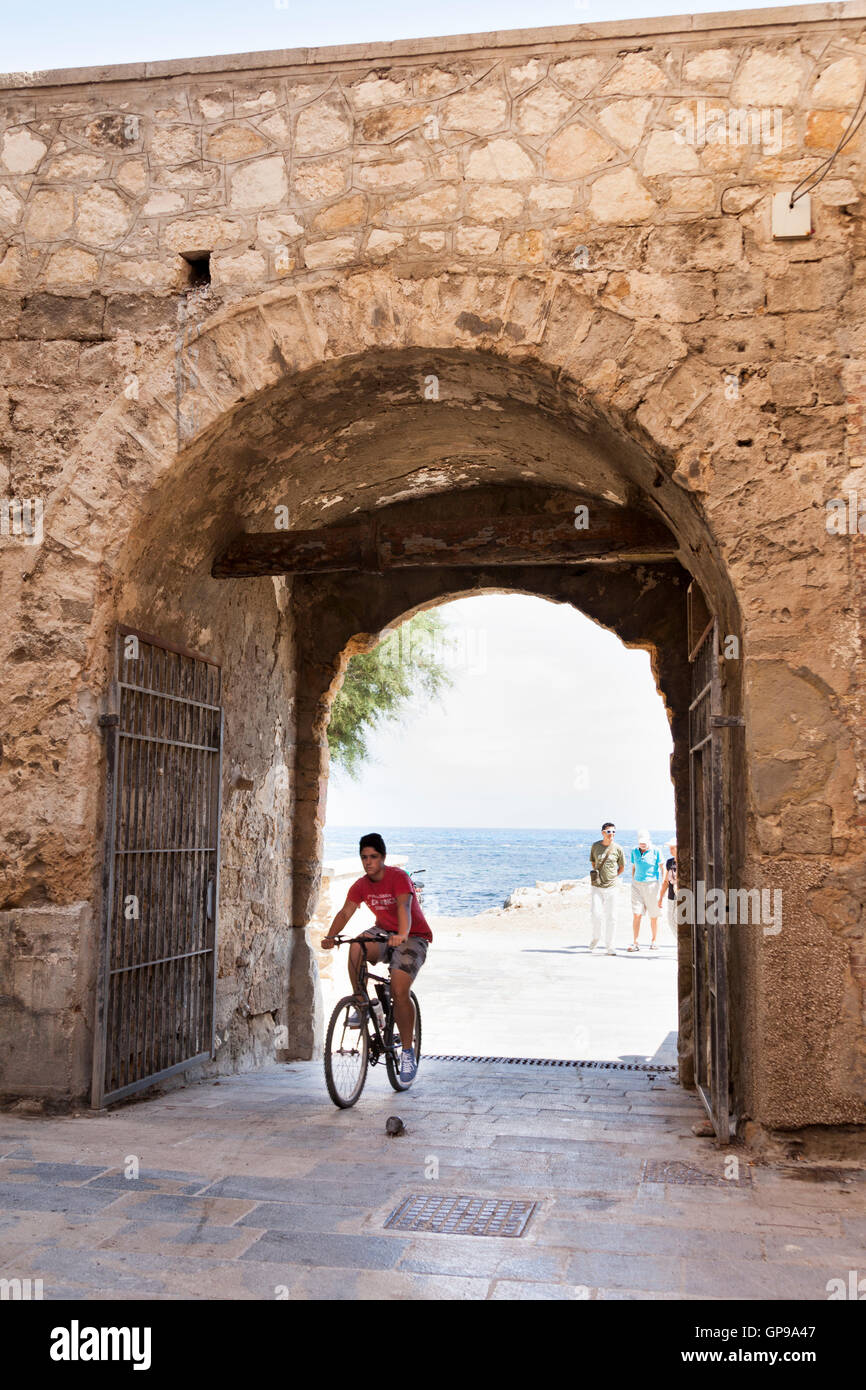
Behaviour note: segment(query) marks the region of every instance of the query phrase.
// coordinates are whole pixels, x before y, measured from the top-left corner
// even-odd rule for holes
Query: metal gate
[[[106,844],[103,877],[103,932],[98,980],[92,1094],[95,1109],[212,1056],[216,959],[222,730],[221,671],[214,661],[122,626],[117,631],[109,713],[100,720],[107,742]]]
[[[689,654],[692,672],[689,735],[693,981],[693,1006],[696,1086],[721,1143],[730,1138],[727,966],[727,934],[723,728],[734,721],[723,716],[717,619],[711,618]],[[712,910],[707,911],[707,895],[714,889],[722,889],[726,906],[720,907],[711,899]],[[692,622],[693,607],[691,590],[689,632],[694,632]]]

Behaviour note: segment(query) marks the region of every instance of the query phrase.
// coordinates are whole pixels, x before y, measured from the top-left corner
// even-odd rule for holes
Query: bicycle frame
[[[371,1025],[372,1029],[369,1033],[369,1052],[368,1065],[375,1066],[387,1049],[386,1037],[393,1037],[393,997],[389,980],[370,972],[366,951],[367,944],[388,941],[384,935],[380,938],[363,937],[347,938],[339,936],[333,939],[337,945],[357,943],[361,944],[362,958],[359,973],[358,990],[363,992],[367,1000],[367,1004],[357,1006],[365,1011],[367,1025]],[[368,983],[375,980],[374,988],[378,1003],[383,1004],[377,985],[383,986],[387,996],[387,1010],[383,1003],[384,1019],[384,1029],[380,1028],[373,1006],[374,1001],[368,993]]]

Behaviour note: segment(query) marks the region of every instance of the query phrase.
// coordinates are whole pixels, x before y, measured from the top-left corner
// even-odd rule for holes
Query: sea
[[[406,869],[423,881],[424,912],[439,916],[468,916],[501,906],[516,888],[533,886],[538,881],[558,881],[585,877],[590,872],[589,852],[592,842],[601,838],[600,829],[541,829],[375,826],[386,842],[388,857],[407,856]],[[371,828],[334,826],[325,828],[325,861],[357,856],[359,837]],[[638,829],[617,830],[616,841],[626,851],[626,876],[630,878],[629,855],[636,846]],[[674,830],[649,828],[653,841],[666,859]]]

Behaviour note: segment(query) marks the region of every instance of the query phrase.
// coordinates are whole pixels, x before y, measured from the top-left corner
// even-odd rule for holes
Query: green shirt
[[[625,869],[625,859],[623,849],[613,841],[610,846],[606,846],[602,839],[591,844],[590,857],[592,866],[598,868],[599,880],[599,886],[608,887],[615,883],[621,869]],[[604,857],[604,863],[599,867],[600,860]]]

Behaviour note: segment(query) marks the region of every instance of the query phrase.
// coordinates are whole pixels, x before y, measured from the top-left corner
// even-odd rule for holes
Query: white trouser
[[[666,922],[671,931],[675,941],[678,941],[678,928],[676,920],[676,900],[666,896],[664,902]]]
[[[591,909],[592,931],[591,940],[596,941],[602,936],[602,918],[604,925],[604,944],[608,950],[613,948],[615,925],[615,912],[617,892],[616,883],[606,888],[591,886]]]

